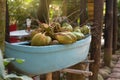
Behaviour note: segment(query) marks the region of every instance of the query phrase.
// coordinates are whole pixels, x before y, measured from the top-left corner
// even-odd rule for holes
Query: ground
[[[120,50],[117,50],[115,55],[114,53],[112,56],[111,67],[104,66],[103,60],[101,58],[101,66],[99,72],[99,80],[120,80]],[[102,54],[103,54],[103,53],[102,52]]]

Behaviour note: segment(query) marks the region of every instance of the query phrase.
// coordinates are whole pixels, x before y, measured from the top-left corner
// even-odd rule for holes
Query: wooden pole
[[[92,39],[91,46],[90,56],[90,60],[94,60],[94,62],[90,64],[89,69],[92,73],[93,71],[93,76],[91,76],[90,75],[89,80],[98,80],[98,73],[100,64],[100,60],[101,48],[101,36],[102,32],[103,20],[103,4],[104,0],[94,0],[94,22],[92,27],[91,28]]]
[[[117,14],[118,14],[117,4],[117,0],[113,0],[113,54],[115,54],[115,52],[117,49],[117,42],[118,34],[117,36],[118,32],[117,29],[118,31],[118,18]]]
[[[46,80],[52,80],[52,73],[47,73],[46,76]]]
[[[105,30],[104,35],[105,33],[105,38],[104,51],[104,61],[105,65],[110,67],[111,65],[112,49],[112,45],[113,35],[113,0],[106,0],[106,9],[105,22]]]

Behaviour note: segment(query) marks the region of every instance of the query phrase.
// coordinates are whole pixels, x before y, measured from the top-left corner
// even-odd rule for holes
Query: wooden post
[[[100,60],[101,48],[101,36],[102,32],[103,20],[103,4],[104,0],[94,0],[94,22],[92,27],[91,28],[92,40],[91,44],[90,59],[96,61],[92,63],[91,62],[89,69],[92,73],[93,71],[93,76],[91,76],[90,75],[89,80],[98,80],[98,73],[100,64]]]
[[[117,0],[113,0],[113,53],[114,55],[117,48],[117,42],[118,34],[117,36],[118,32],[117,29],[118,31],[118,18],[117,14],[118,14],[117,4]]]
[[[4,43],[5,39],[5,33],[6,19],[6,0],[0,0],[0,47],[2,50],[3,51],[4,51],[4,47],[5,47]]]
[[[46,76],[46,80],[52,80],[52,73],[47,73]]]
[[[113,35],[113,0],[106,0],[106,9],[105,22],[105,30],[104,35],[105,33],[105,38],[104,51],[104,61],[105,65],[110,67],[111,65],[112,49],[112,45]]]

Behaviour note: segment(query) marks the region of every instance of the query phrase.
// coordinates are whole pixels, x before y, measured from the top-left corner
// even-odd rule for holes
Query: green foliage
[[[38,19],[37,13],[38,11],[40,0],[8,0],[9,13],[10,17],[10,23],[16,22],[18,27],[18,29],[23,29],[24,27],[24,30],[26,26],[25,23],[26,19],[28,16],[32,16],[33,18]],[[49,6],[49,17],[50,23],[55,17],[62,16],[70,16],[67,18],[70,18],[70,20],[73,20],[73,23],[76,19],[77,21],[78,26],[80,23],[80,17],[79,19],[80,11],[79,12],[80,7],[79,6],[80,0],[66,0],[68,1],[60,0],[51,0],[51,2]],[[71,16],[73,16],[73,19],[71,19]],[[63,8],[66,8],[64,11]],[[69,10],[66,9],[68,8]],[[41,11],[40,13],[42,13]],[[73,14],[74,12],[74,16]]]
[[[31,15],[31,16],[36,17],[36,14],[37,8],[39,4],[39,2],[38,4],[39,0],[8,0],[8,7],[10,19],[10,23],[18,22],[17,23],[17,25],[20,27],[24,25],[22,24],[24,24],[27,17]]]
[[[120,0],[118,0],[118,10],[120,14]]]
[[[16,22],[19,29],[21,29],[25,28],[26,25],[25,24],[26,19],[28,16],[32,16],[33,18],[38,19],[37,13],[39,6],[40,0],[8,0],[8,7],[10,19],[10,24],[15,23]],[[51,8],[50,6],[49,11],[50,15],[49,13],[50,17],[49,15],[50,20],[54,18],[56,16],[61,15],[62,11],[61,13],[61,6],[60,5],[62,4],[62,0],[59,0],[55,1],[57,0],[52,0],[51,5],[50,3]]]

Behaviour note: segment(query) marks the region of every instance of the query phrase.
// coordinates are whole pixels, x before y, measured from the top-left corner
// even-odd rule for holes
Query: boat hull
[[[23,43],[19,43],[13,44],[6,42],[5,45],[6,43],[5,52],[5,56],[11,58],[11,57],[14,58],[24,59],[25,61],[25,62],[21,64],[14,62],[13,63],[15,67],[24,72],[31,74],[38,75],[42,74],[56,71],[69,67],[78,63],[86,59],[89,51],[89,48],[91,40],[91,36],[90,36],[86,37],[86,38],[76,42],[72,44],[62,45],[56,45],[42,46],[36,47],[38,46],[31,46],[23,45]]]

